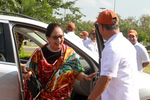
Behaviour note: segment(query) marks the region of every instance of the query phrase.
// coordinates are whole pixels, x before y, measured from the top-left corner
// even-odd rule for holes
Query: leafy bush
[[[32,50],[31,52],[25,51],[24,52],[24,48],[23,45],[22,45],[19,51],[19,55],[20,59],[24,59],[28,60],[30,57],[32,53]]]

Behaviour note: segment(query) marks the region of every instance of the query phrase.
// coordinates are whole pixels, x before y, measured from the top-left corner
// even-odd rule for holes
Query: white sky
[[[96,18],[102,10],[102,9],[99,8],[104,8],[115,11],[115,13],[119,14],[123,19],[129,17],[129,16],[131,17],[135,17],[137,20],[141,15],[146,14],[150,14],[150,0],[78,0],[74,6],[74,7],[78,7],[82,8],[79,10],[85,15],[87,16],[82,18],[83,22],[84,20],[86,21],[90,20],[94,22],[96,21]],[[75,1],[73,0],[63,0],[64,2],[67,1]],[[66,13],[69,13],[69,10],[66,10]],[[60,11],[64,13],[64,10],[60,10]]]

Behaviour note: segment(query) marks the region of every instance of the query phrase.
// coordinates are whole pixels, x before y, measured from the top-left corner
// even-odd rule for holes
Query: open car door
[[[95,30],[97,43],[98,47],[99,57],[99,68],[101,65],[100,66],[101,63],[101,53],[104,47],[104,42],[102,37],[99,31],[98,24],[95,24]],[[99,69],[100,71],[100,68]]]

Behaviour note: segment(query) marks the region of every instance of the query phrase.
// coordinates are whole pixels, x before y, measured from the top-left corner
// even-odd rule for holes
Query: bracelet
[[[86,75],[84,75],[83,78],[84,81],[87,81],[85,78]]]

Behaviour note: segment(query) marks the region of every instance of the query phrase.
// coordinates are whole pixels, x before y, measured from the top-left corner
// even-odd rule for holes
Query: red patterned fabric
[[[63,44],[62,48],[61,53],[62,56],[57,59],[53,64],[48,63],[46,59],[45,59],[43,55],[42,48],[43,46],[35,50],[35,51],[30,58],[26,66],[26,71],[31,71],[38,76],[38,78],[43,88],[45,87],[47,83],[54,71],[58,69],[59,66],[62,66],[61,67],[54,76],[51,81],[47,88],[42,92],[41,93],[41,100],[63,100],[69,98],[70,94],[71,94],[73,85],[74,85],[75,81],[76,78],[79,73],[80,72],[84,71],[84,70],[80,63],[78,57],[77,59],[77,55],[74,50],[66,45]],[[33,100],[33,96],[31,95],[30,91],[27,86],[27,80],[25,79],[24,83],[26,100]],[[45,47],[47,45],[46,43]],[[63,66],[60,65],[63,64]],[[35,99],[38,100],[40,99]]]

